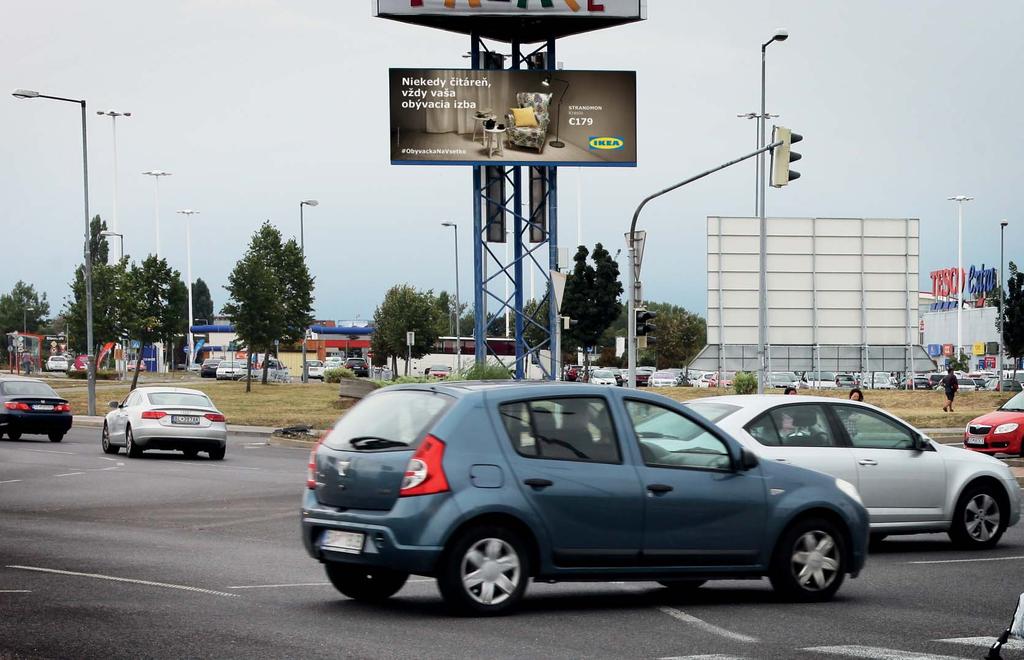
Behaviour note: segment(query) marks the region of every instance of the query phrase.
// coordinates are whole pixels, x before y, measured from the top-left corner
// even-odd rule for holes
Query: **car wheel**
[[[845,538],[833,524],[826,520],[817,518],[806,518],[787,528],[781,537],[775,551],[769,576],[774,589],[788,599],[803,602],[817,602],[830,600],[842,584],[846,573]]]
[[[438,579],[438,587],[446,603],[457,612],[483,616],[500,615],[512,610],[522,598],[525,592],[530,572],[529,559],[525,544],[517,534],[505,528],[488,526],[471,529],[455,539],[441,561]]]
[[[48,432],[48,438],[50,442],[57,443],[61,442],[65,434],[62,432]]]
[[[1006,522],[1000,502],[991,487],[985,486],[969,487],[961,496],[953,513],[953,523],[949,532],[950,539],[959,547],[965,549],[987,549],[996,545],[1005,530]]]
[[[207,452],[211,460],[223,460],[225,456],[226,451],[226,447],[223,446],[216,449],[212,449]]]
[[[198,456],[199,450],[193,448],[183,449],[184,456],[189,459],[194,459]]]
[[[138,458],[142,456],[143,452],[136,444],[134,441],[134,436],[131,427],[127,426],[125,433],[125,452],[128,457],[133,458]]]
[[[399,591],[404,585],[408,578],[408,574],[398,572],[383,568],[376,568],[352,565],[335,562],[325,562],[325,569],[328,577],[333,586],[345,596],[362,602],[375,603],[383,602]]]
[[[101,446],[104,453],[109,454],[117,454],[119,450],[118,447],[111,444],[108,426],[105,421],[102,431],[101,440]]]
[[[674,593],[687,593],[697,590],[707,582],[706,580],[661,580],[657,582]]]
[[[19,431],[7,431],[6,434],[10,440],[15,441],[20,440],[22,433]]]

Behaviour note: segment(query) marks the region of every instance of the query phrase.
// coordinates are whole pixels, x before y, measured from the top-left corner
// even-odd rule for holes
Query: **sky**
[[[472,292],[471,171],[468,167],[390,166],[387,75],[390,67],[467,68],[468,37],[372,17],[367,0],[206,0],[73,2],[0,0],[0,90],[23,88],[88,101],[90,209],[110,222],[113,203],[112,121],[95,110],[129,111],[133,116],[117,120],[118,222],[127,253],[137,259],[155,251],[154,181],[140,172],[157,168],[174,173],[160,181],[161,256],[185,273],[184,208],[193,209],[192,273],[209,283],[217,310],[227,299],[223,286],[257,226],[269,218],[287,237],[299,235],[299,201],[314,198],[321,204],[305,210],[306,254],[317,284],[315,314],[318,319],[368,319],[388,288],[398,282],[436,291],[453,288],[452,235],[440,222],[458,222],[462,298]],[[560,246],[575,246],[578,215],[583,243],[621,249],[634,207],[648,194],[752,150],[756,127],[735,114],[756,110],[759,100],[759,46],[781,27],[791,37],[768,48],[768,110],[802,136],[800,179],[766,197],[769,216],[921,218],[921,289],[930,291],[929,271],[956,265],[956,210],[950,195],[975,196],[964,208],[964,264],[999,265],[999,220],[1006,218],[1006,259],[1024,259],[1021,176],[1024,45],[1024,2],[911,0],[720,2],[649,0],[647,21],[559,40],[557,58],[566,68],[637,70],[638,168],[561,168]],[[61,307],[83,250],[80,112],[73,104],[0,96],[0,292],[24,279],[47,293],[54,313]],[[706,216],[752,214],[754,165],[745,162],[648,204],[639,226],[649,232],[643,267],[645,297],[706,313]]]

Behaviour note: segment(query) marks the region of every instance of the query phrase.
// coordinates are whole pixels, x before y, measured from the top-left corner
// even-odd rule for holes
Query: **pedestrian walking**
[[[955,395],[958,390],[958,380],[954,372],[953,367],[949,367],[947,374],[941,381],[945,394],[947,400],[942,409],[947,412],[954,412],[953,407]]]

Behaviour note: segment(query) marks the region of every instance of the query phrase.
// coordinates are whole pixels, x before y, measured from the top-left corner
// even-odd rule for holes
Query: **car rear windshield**
[[[11,381],[0,384],[0,392],[6,395],[13,396],[38,396],[60,398],[54,390],[44,383],[28,381]]]
[[[148,393],[150,403],[156,406],[179,406],[202,407],[214,408],[210,399],[206,395],[188,393],[162,392]]]
[[[1020,392],[1013,397],[1003,405],[1000,409],[1006,411],[1024,412],[1024,392]]]
[[[401,450],[417,448],[430,425],[454,400],[451,396],[423,390],[398,390],[387,392],[381,392],[366,398],[345,415],[328,435],[324,442],[329,449],[352,451]]]
[[[708,402],[695,401],[683,404],[707,419],[712,422],[718,422],[741,408],[738,406],[729,404]]]

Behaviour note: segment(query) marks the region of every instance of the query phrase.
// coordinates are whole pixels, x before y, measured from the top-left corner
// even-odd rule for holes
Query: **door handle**
[[[672,486],[664,484],[650,484],[647,486],[647,490],[655,494],[661,494],[669,492],[673,490]]]
[[[785,458],[776,458],[775,461],[782,463],[788,463],[789,461],[789,459]]]
[[[552,486],[554,484],[551,480],[539,478],[532,478],[524,480],[524,484],[533,488],[540,489]]]
[[[876,461],[872,459],[860,459],[857,464],[864,466],[875,466],[879,464]]]

